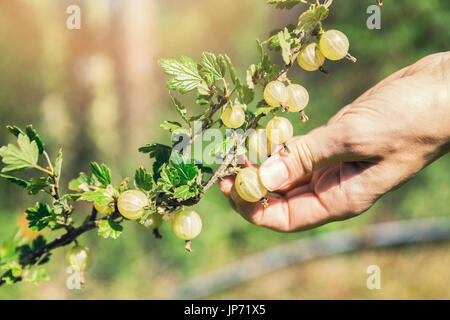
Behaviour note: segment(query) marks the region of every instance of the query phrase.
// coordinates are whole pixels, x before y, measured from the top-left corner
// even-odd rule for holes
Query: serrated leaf
[[[272,107],[268,106],[266,107],[261,107],[257,108],[255,112],[254,113],[255,117],[261,114],[266,115],[277,108],[278,107]]]
[[[55,174],[58,179],[61,175],[62,165],[63,161],[62,154],[62,149],[60,149],[57,156],[55,163]]]
[[[202,96],[209,96],[211,92],[210,93],[210,89],[208,85],[205,81],[202,81],[199,85],[197,89],[198,89],[198,94]]]
[[[160,124],[160,127],[171,132],[181,129],[183,129],[183,127],[178,122],[172,121],[164,121],[164,122]]]
[[[197,64],[190,58],[186,57],[181,57],[180,61],[173,59],[164,59],[157,61],[165,73],[174,77],[168,79],[167,85],[168,90],[176,90],[182,94],[184,94],[196,89],[202,80],[197,68]]]
[[[26,133],[28,137],[29,137],[31,141],[35,141],[37,145],[39,150],[39,154],[42,154],[44,151],[45,145],[43,141],[39,135],[38,135],[36,130],[34,129],[32,125],[28,125],[27,127],[26,125]]]
[[[102,206],[108,205],[111,201],[111,196],[107,194],[107,190],[105,189],[98,189],[100,190],[85,192],[81,195],[80,200],[82,200],[90,202],[95,202],[97,205]]]
[[[174,189],[174,192],[173,197],[178,199],[179,198],[186,200],[195,196],[195,192],[194,192],[190,190],[190,186],[186,185],[184,185]]]
[[[139,152],[144,153],[148,153],[150,158],[156,159],[153,165],[154,178],[160,177],[158,173],[163,164],[168,162],[169,161],[172,150],[172,148],[168,146],[162,144],[156,143],[151,143],[153,144],[148,144],[140,148],[139,147]]]
[[[111,184],[112,183],[111,174],[110,170],[105,164],[99,165],[95,162],[91,162],[90,165],[92,173],[99,181],[101,183],[105,186],[107,186]]]
[[[30,141],[29,137],[23,134],[19,134],[17,141],[19,148],[12,144],[0,148],[0,155],[3,159],[2,160],[7,166],[3,168],[1,172],[6,172],[27,170],[36,166],[38,160],[39,154],[39,150],[37,145],[35,141]]]
[[[160,177],[157,181],[159,186],[160,186],[164,189],[162,190],[168,191],[172,188],[177,187],[180,183],[180,178],[176,169],[168,166],[164,165],[161,170],[160,173]]]
[[[174,153],[171,157],[171,163],[173,167],[177,170],[178,175],[180,178],[180,182],[181,184],[185,184],[195,178],[198,172],[198,169],[194,163],[186,163],[183,158],[180,154],[176,154]]]
[[[43,190],[49,186],[49,184],[47,178],[39,177],[41,178],[33,178],[30,180],[30,184],[27,189],[29,194],[31,195],[35,195],[39,193],[42,189]]]
[[[255,94],[254,90],[247,86],[243,86],[243,96],[241,100],[242,103],[246,104],[250,104],[253,100],[255,96]]]
[[[29,229],[36,231],[40,231],[48,226],[49,222],[53,216],[49,206],[45,204],[41,203],[37,203],[35,207],[30,208],[26,210],[26,218],[29,222]]]
[[[215,54],[208,52],[204,52],[202,55],[201,61],[201,65],[202,67],[200,71],[200,75],[204,76],[208,73],[213,74],[214,78],[216,81],[221,79],[225,76],[222,71],[222,69],[218,62],[216,57]]]
[[[222,158],[227,154],[228,154],[231,149],[234,145],[236,140],[235,139],[234,137],[228,137],[228,138],[222,141],[213,147],[210,152],[210,155],[215,156],[221,157]]]
[[[116,239],[120,236],[123,231],[123,226],[110,220],[102,220],[99,222],[98,229],[98,235],[104,238],[107,238]]]
[[[236,71],[232,63],[230,58],[226,55],[225,56],[225,60],[227,64],[231,79],[234,85],[239,96],[241,101],[244,102],[244,97],[245,99],[243,85],[241,81],[237,76]]]
[[[227,68],[227,63],[224,56],[225,55],[218,55],[217,58],[217,62],[219,66],[221,71],[222,77],[225,77]]]
[[[246,75],[246,79],[247,85],[250,89],[254,89],[254,85],[253,78],[256,72],[256,66],[257,65],[253,64],[251,65],[250,65],[247,71]]]
[[[298,25],[296,29],[296,33],[303,32],[308,32],[314,29],[317,24],[321,21],[327,18],[329,10],[323,5],[317,6],[311,6],[311,8],[303,13],[299,18]]]
[[[171,100],[172,105],[173,105],[180,116],[188,125],[189,123],[189,121],[188,121],[186,116],[187,112],[186,107],[181,104],[177,99],[173,97],[171,93],[169,91],[169,95]]]
[[[82,172],[78,178],[76,179],[71,180],[69,183],[69,189],[75,191],[86,191],[84,192],[90,191],[89,186],[92,185],[91,179],[86,174]]]
[[[285,64],[288,65],[291,63],[291,45],[289,41],[288,41],[290,37],[289,33],[286,28],[285,31],[281,31],[278,33],[278,37],[280,45],[282,52],[282,57]]]
[[[144,167],[140,167],[136,170],[135,177],[135,184],[137,188],[143,191],[148,191],[152,190],[153,186],[153,178],[151,174],[147,173],[146,169]]]
[[[30,182],[29,182],[25,180],[8,175],[2,174],[0,174],[0,176],[6,179],[10,182],[20,186],[24,188],[28,188],[30,186]]]
[[[262,62],[264,58],[264,54],[263,47],[260,41],[258,40],[260,39],[256,39],[256,47],[258,55],[260,61]]]

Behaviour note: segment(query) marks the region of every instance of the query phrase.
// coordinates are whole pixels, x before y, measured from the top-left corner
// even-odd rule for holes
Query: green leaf
[[[41,203],[37,203],[35,207],[27,209],[25,213],[26,213],[26,218],[29,222],[29,229],[36,231],[40,231],[48,226],[49,222],[53,219],[52,213],[48,205]]]
[[[6,128],[9,132],[17,138],[20,134],[25,135],[25,134],[19,127],[15,126],[11,126],[7,125]]]
[[[28,188],[30,186],[30,182],[8,175],[2,174],[0,174],[0,176],[6,179],[10,182],[20,186],[24,188]]]
[[[198,170],[197,166],[192,162],[188,163],[185,162],[183,158],[180,154],[174,153],[171,158],[171,163],[173,167],[177,170],[178,175],[180,179],[181,184],[185,184],[190,181],[194,179],[197,176]]]
[[[81,195],[80,200],[82,200],[90,202],[94,202],[98,205],[102,206],[107,205],[111,202],[111,196],[109,195],[108,194],[106,189],[98,189],[100,190],[85,192]]]
[[[34,268],[34,269],[27,272],[26,271],[26,275],[23,279],[23,281],[29,282],[33,284],[38,284],[43,281],[48,281],[50,278],[47,272],[44,268]]]
[[[195,196],[196,195],[195,192],[194,192],[190,190],[190,186],[186,185],[184,185],[177,188],[175,188],[174,192],[173,197],[178,199],[179,198],[186,200]]]
[[[178,186],[179,185],[181,180],[176,169],[166,165],[164,166],[163,166],[161,171],[160,173],[160,177],[158,180],[158,184],[162,186],[163,190],[167,191],[174,187]]]
[[[18,171],[26,170],[37,166],[37,163],[39,155],[39,150],[37,145],[35,141],[31,141],[28,136],[21,134],[20,133],[17,140],[19,148],[14,145],[10,144],[1,148],[0,149],[0,155],[3,159],[3,161],[7,166],[3,168],[1,172],[5,172]]]
[[[57,156],[55,163],[55,174],[58,179],[61,175],[62,165],[63,160],[62,155],[62,149],[60,149]]]
[[[254,64],[250,65],[247,71],[246,75],[246,79],[247,85],[250,89],[254,89],[255,82],[254,84],[253,79],[254,75],[255,77],[256,70],[256,66],[257,65]]]
[[[325,20],[328,17],[329,13],[329,9],[327,8],[323,5],[318,5],[320,6],[315,7],[315,11],[316,19],[319,21]]]
[[[70,206],[69,202],[81,198],[81,195],[77,194],[78,195],[74,195],[66,194],[61,197],[53,202],[53,213],[56,215],[61,215],[65,212],[67,212],[70,210]]]
[[[169,161],[172,150],[172,148],[168,146],[162,144],[156,143],[151,143],[153,144],[148,144],[140,148],[139,147],[139,152],[144,153],[148,153],[150,158],[154,158],[155,162],[153,164],[153,168],[154,176],[156,179],[159,175],[156,174],[162,166],[163,164],[168,162]]]
[[[143,191],[148,191],[152,190],[153,186],[153,178],[151,174],[147,173],[146,169],[144,167],[140,167],[136,170],[135,177],[135,186],[139,189]]]
[[[225,78],[227,67],[227,63],[224,56],[220,54],[220,55],[217,56],[217,62],[220,68],[220,70],[223,78],[224,76]]]
[[[93,174],[99,181],[101,183],[105,186],[106,186],[110,185],[112,181],[110,169],[104,164],[103,163],[100,167],[97,162],[91,162],[90,164],[91,170]]]
[[[123,226],[110,220],[102,220],[99,222],[98,229],[98,235],[104,238],[106,238],[117,239],[121,234],[123,230]]]
[[[295,31],[298,33],[303,32],[308,32],[314,29],[319,22],[327,18],[329,11],[323,4],[318,6],[311,6],[309,10],[305,11],[299,18],[298,25]]]
[[[200,69],[200,73],[203,77],[204,76],[208,73],[213,74],[214,78],[216,81],[222,79],[225,75],[220,64],[218,62],[216,57],[213,53],[205,52],[203,52],[201,60],[201,64],[202,68]]]
[[[264,54],[263,47],[260,41],[258,40],[260,39],[256,39],[256,45],[258,56],[260,61],[263,61],[264,59]]]
[[[282,52],[282,57],[285,64],[288,65],[291,63],[291,45],[289,41],[288,40],[290,39],[290,35],[287,29],[285,27],[285,30],[278,33],[278,37],[280,44],[280,45]]]
[[[181,124],[177,122],[173,121],[165,121],[159,126],[162,128],[171,132],[178,131],[182,131],[187,132],[187,130],[183,128]]]
[[[255,116],[257,116],[261,114],[266,115],[277,108],[278,107],[265,106],[267,107],[261,107],[257,108],[255,112],[254,113]]]
[[[243,96],[241,100],[242,103],[246,104],[250,104],[253,100],[255,96],[255,94],[254,90],[247,86],[243,86]]]
[[[90,191],[89,186],[95,185],[92,181],[89,176],[82,172],[78,178],[74,179],[69,182],[69,189],[75,191],[83,191],[87,192]]]
[[[302,0],[268,0],[267,3],[270,4],[275,4],[277,9],[290,9],[297,5],[297,4],[305,2]]]
[[[31,195],[35,195],[49,186],[49,184],[47,178],[41,177],[39,178],[33,178],[30,180],[30,184],[27,189],[28,189],[28,193]]]
[[[180,61],[173,59],[164,59],[157,61],[165,73],[172,76],[167,83],[167,88],[170,90],[176,90],[182,94],[184,94],[196,89],[202,80],[202,79],[198,71],[197,65],[191,58],[187,57],[181,57]]]
[[[246,99],[245,98],[244,90],[243,85],[241,81],[237,76],[235,69],[232,63],[230,58],[226,55],[225,54],[225,59],[228,66],[228,71],[229,69],[231,79],[234,85],[239,96],[241,102],[247,103],[243,101]]]
[[[29,137],[31,141],[35,141],[37,145],[39,150],[39,154],[42,154],[44,151],[45,145],[43,141],[37,133],[37,131],[31,126],[33,125],[30,125],[26,126],[26,133],[28,137]]]
[[[201,96],[210,96],[211,92],[211,91],[206,81],[202,81],[198,87],[198,94]]]
[[[169,91],[169,95],[171,100],[172,105],[173,105],[180,116],[188,125],[189,123],[189,121],[188,121],[186,116],[187,112],[186,107],[181,104],[177,99],[173,97],[171,93]]]
[[[231,137],[232,138],[228,137],[228,138],[214,146],[210,152],[210,155],[215,156],[222,158],[227,154],[228,154],[232,147],[234,146],[235,142],[235,138]]]

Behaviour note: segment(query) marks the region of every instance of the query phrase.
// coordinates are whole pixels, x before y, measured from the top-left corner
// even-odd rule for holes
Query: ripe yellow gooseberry
[[[289,97],[285,105],[286,109],[290,112],[299,112],[305,109],[309,101],[309,95],[307,90],[302,86],[298,84],[292,84],[287,87]]]
[[[287,118],[275,116],[268,122],[266,127],[268,139],[273,143],[280,144],[284,143],[293,137],[293,127],[291,123]]]
[[[241,169],[238,173],[235,180],[235,187],[236,191],[240,197],[244,200],[248,202],[256,202],[262,199],[267,193],[267,191],[260,181],[258,168],[250,167],[246,167],[248,168]]]
[[[135,220],[141,217],[144,212],[146,207],[150,206],[150,202],[146,195],[142,191],[136,190],[129,190],[124,192],[119,196],[118,203],[118,209],[122,216],[128,219]]]
[[[245,120],[245,113],[241,106],[237,105],[234,106],[226,107],[221,116],[221,119],[225,126],[229,128],[234,129],[241,127],[244,124]]]
[[[202,229],[202,221],[199,215],[195,211],[191,210],[182,210],[176,214],[174,219],[172,222],[172,230],[175,235],[179,238],[186,241],[191,240],[198,236]]]
[[[284,105],[288,98],[288,93],[285,86],[282,82],[278,81],[272,81],[267,84],[264,91],[264,99],[269,106],[275,107],[279,107],[280,105]]]
[[[324,64],[325,58],[321,51],[320,52],[319,46],[315,43],[309,43],[304,46],[301,50],[298,56],[297,60],[300,67],[307,71],[315,71]]]
[[[324,56],[328,59],[333,60],[339,60],[343,58],[347,55],[349,48],[349,41],[345,34],[340,31],[336,30],[328,30],[322,34],[320,39],[319,46],[320,50]]]
[[[272,152],[275,149],[276,145],[270,142],[267,137],[267,130],[263,127],[257,127],[255,131],[250,134],[248,138],[248,148],[251,159],[253,162],[252,156],[256,160],[265,160]]]

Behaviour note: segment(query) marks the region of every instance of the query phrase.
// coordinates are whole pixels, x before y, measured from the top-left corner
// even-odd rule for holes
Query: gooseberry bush
[[[53,159],[47,152],[43,140],[31,124],[24,129],[14,126],[6,127],[18,143],[1,147],[0,154],[4,165],[0,176],[22,188],[30,195],[44,193],[49,196],[49,202],[39,202],[25,211],[29,229],[38,232],[34,237],[27,237],[20,230],[7,240],[0,250],[1,284],[10,284],[22,281],[37,282],[48,277],[42,266],[48,262],[54,249],[68,245],[67,265],[82,273],[90,267],[93,258],[89,248],[78,244],[78,237],[88,231],[96,229],[99,237],[117,239],[124,230],[125,222],[135,220],[143,229],[152,231],[157,238],[161,238],[158,228],[164,223],[171,223],[173,234],[185,242],[186,251],[191,251],[191,241],[200,234],[202,227],[201,215],[187,207],[197,204],[212,185],[225,175],[236,175],[235,189],[243,199],[250,202],[265,201],[266,190],[260,182],[258,169],[251,167],[239,168],[237,158],[248,151],[250,159],[263,160],[293,136],[293,127],[290,121],[279,114],[283,112],[298,112],[301,122],[308,119],[304,111],[310,99],[307,89],[288,78],[288,71],[297,64],[306,71],[324,71],[324,61],[346,58],[356,61],[349,53],[349,41],[342,32],[335,30],[324,31],[322,21],[326,19],[332,0],[310,2],[303,0],[269,0],[268,3],[282,9],[290,9],[301,3],[308,3],[309,9],[299,15],[298,24],[286,26],[275,32],[264,42],[256,41],[258,61],[247,68],[245,81],[239,78],[230,58],[224,54],[203,53],[199,63],[188,57],[160,60],[159,65],[169,77],[167,84],[170,100],[182,121],[165,121],[160,126],[172,134],[172,145],[151,143],[139,148],[139,152],[147,154],[153,162],[150,168],[138,167],[131,182],[127,177],[117,185],[112,181],[110,168],[92,161],[89,173],[82,173],[64,188],[60,185],[63,163],[62,150]],[[179,152],[189,149],[203,133],[214,126],[239,130],[229,130],[224,140],[213,147],[210,154],[220,159],[220,165],[215,170],[198,160],[189,152]],[[200,115],[188,116],[187,109],[175,96],[196,92],[195,103],[204,107]],[[75,202],[91,202],[92,210],[78,226],[73,221]],[[51,232],[47,232],[45,238],[40,232],[45,229],[63,230],[63,234],[48,242]],[[281,52],[282,66],[272,62],[269,51]],[[266,127],[259,125],[260,120],[267,115],[271,117]],[[254,99],[259,89],[263,94],[263,100]],[[25,178],[30,171],[32,178]]]

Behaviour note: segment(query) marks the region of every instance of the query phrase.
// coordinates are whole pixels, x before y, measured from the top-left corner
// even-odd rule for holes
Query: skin
[[[295,137],[287,142],[288,153],[281,147],[260,166],[260,177],[264,186],[272,192],[268,197],[268,207],[259,202],[249,204],[238,196],[233,186],[234,177],[225,177],[220,184],[220,188],[229,199],[232,207],[248,221],[281,232],[292,232],[306,230],[331,222],[352,218],[366,211],[383,195],[405,183],[426,166],[450,151],[450,51],[426,56],[414,64],[396,72],[366,92],[331,118],[327,124],[312,131],[306,135]],[[246,166],[253,166],[247,159]]]

